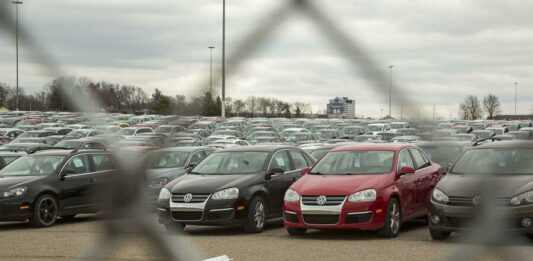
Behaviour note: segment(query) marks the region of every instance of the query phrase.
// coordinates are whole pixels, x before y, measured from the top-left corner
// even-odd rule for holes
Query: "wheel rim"
[[[394,203],[390,211],[390,225],[391,231],[395,234],[397,234],[399,232],[401,219],[400,211],[398,205],[399,204]]]
[[[42,223],[46,225],[48,225],[52,224],[55,220],[57,212],[57,208],[55,203],[52,199],[48,198],[46,198],[41,201],[40,202],[38,208],[39,214],[39,218]]]
[[[263,202],[260,201],[255,205],[254,210],[254,220],[255,224],[258,229],[262,229],[264,225],[265,219],[265,215],[264,206]]]

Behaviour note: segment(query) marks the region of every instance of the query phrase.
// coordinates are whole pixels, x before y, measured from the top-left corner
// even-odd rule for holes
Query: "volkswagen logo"
[[[192,200],[193,196],[191,193],[187,193],[189,194],[185,194],[183,198],[184,202],[188,203],[189,202]]]
[[[476,206],[480,203],[481,197],[482,196],[476,196],[472,199],[472,203],[475,207]]]
[[[327,201],[327,200],[326,196],[322,195],[318,197],[316,201],[318,205],[324,205]]]

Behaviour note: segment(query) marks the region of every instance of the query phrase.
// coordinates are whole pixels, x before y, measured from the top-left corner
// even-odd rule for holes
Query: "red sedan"
[[[439,165],[431,162],[421,150],[415,146],[407,144],[364,144],[345,146],[333,149],[320,159],[308,173],[292,185],[286,192],[284,200],[284,225],[290,235],[304,235],[307,228],[322,229],[354,229],[377,230],[380,235],[386,237],[394,237],[398,235],[402,222],[426,216],[431,192],[441,177]]]

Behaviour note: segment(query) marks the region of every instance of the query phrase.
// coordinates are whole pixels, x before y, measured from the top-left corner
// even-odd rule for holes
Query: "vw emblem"
[[[472,203],[475,207],[476,206],[480,203],[481,197],[479,196],[475,196],[472,201]]]
[[[316,199],[318,205],[324,205],[327,201],[327,200],[326,196],[325,196],[322,195],[318,197],[317,200]]]
[[[193,196],[191,193],[187,193],[189,194],[185,194],[183,198],[184,202],[188,203],[189,202],[192,200]]]

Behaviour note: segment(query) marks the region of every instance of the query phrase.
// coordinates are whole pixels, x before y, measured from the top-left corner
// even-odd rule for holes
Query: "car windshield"
[[[16,160],[10,164],[0,171],[0,176],[26,176],[45,175],[49,175],[55,172],[61,162],[64,158],[64,156],[39,156],[35,155],[33,156],[27,156],[21,157]]]
[[[159,152],[154,152],[150,155],[148,160],[147,167],[151,169],[174,168],[183,167],[190,153],[181,151],[157,151]]]
[[[370,125],[369,124],[368,129],[370,132],[374,132],[383,131],[383,126],[381,125]]]
[[[20,138],[29,138],[40,137],[38,136],[42,133],[38,132],[25,132],[21,134],[17,137]]]
[[[172,127],[157,127],[155,130],[156,133],[170,133],[172,131]]]
[[[358,175],[373,174],[388,173],[392,171],[393,167],[394,151],[341,151],[337,152],[331,152],[324,155],[310,171],[311,174],[340,175]]]
[[[134,134],[135,133],[135,129],[121,129],[116,132],[117,135],[123,135],[130,136]]]
[[[62,148],[66,148],[73,149],[80,148],[82,143],[83,142],[73,141],[69,141],[65,140],[65,141],[58,142],[54,147]]]
[[[399,129],[404,127],[404,124],[402,123],[398,123],[394,124],[394,123],[390,125],[392,129]]]
[[[494,174],[517,175],[522,175],[524,174],[533,175],[533,149],[519,149],[509,148],[507,149],[475,149],[466,151],[458,160],[451,172],[455,174],[482,174],[489,175]]]
[[[74,130],[76,131],[72,131],[66,135],[66,137],[77,138],[83,138],[87,136],[87,131],[79,130]]]
[[[354,138],[354,141],[357,142],[363,142],[368,141],[377,140],[380,138],[377,136],[358,136]]]
[[[362,132],[360,128],[345,128],[343,132],[346,134],[358,134]]]
[[[268,156],[268,152],[222,152],[218,153],[213,153],[192,170],[192,173],[196,174],[219,175],[242,174],[251,174],[256,173],[262,170]]]
[[[430,160],[437,163],[442,166],[448,166],[453,163],[454,163],[457,158],[460,154],[462,150],[460,146],[433,146],[431,147],[420,147],[425,153]]]

